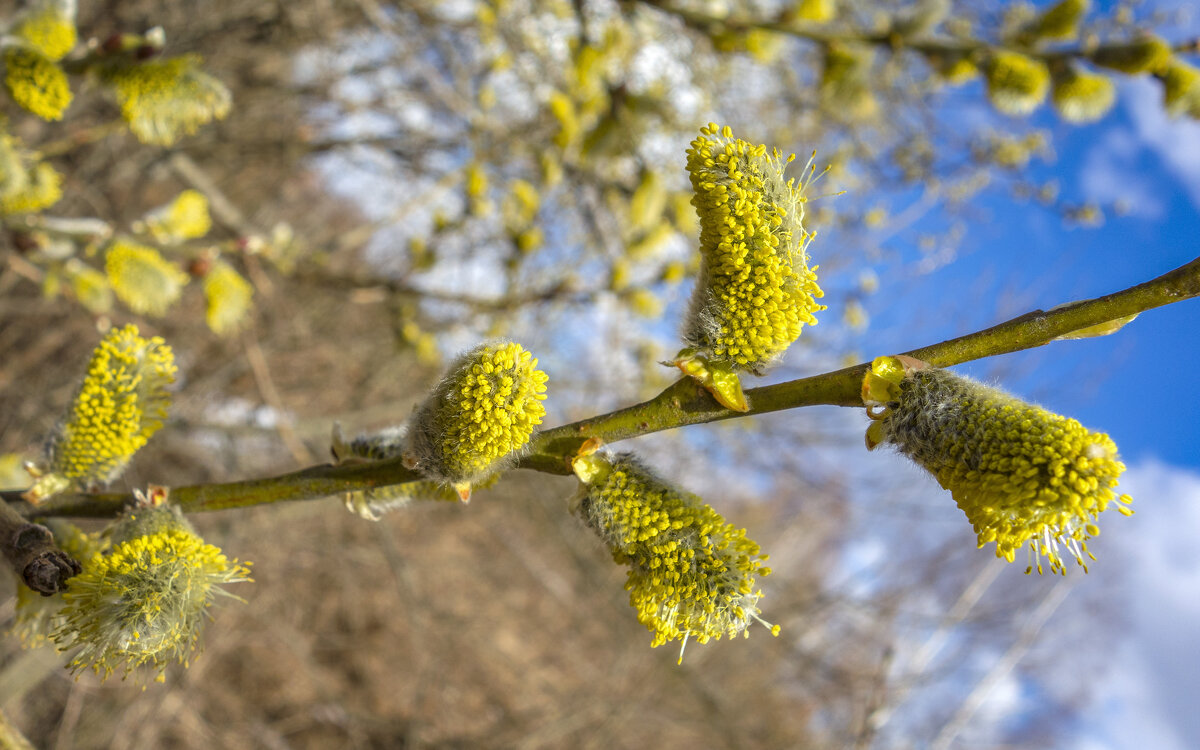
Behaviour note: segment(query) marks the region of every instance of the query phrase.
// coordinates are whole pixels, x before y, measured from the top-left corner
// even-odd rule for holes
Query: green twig
[[[569,461],[589,438],[606,444],[677,427],[807,406],[826,405],[861,407],[860,384],[869,363],[865,363],[841,370],[745,391],[752,407],[745,413],[723,408],[690,378],[681,379],[648,401],[610,413],[548,430],[537,435],[528,455],[517,466],[552,474],[570,474]],[[1149,282],[1099,298],[1076,302],[1047,311],[1037,310],[978,332],[903,353],[941,367],[1041,346],[1080,330],[1122,319],[1160,306],[1200,296],[1200,257]],[[364,464],[336,466],[323,465],[280,476],[239,482],[172,488],[171,499],[187,512],[218,510],[287,501],[312,500],[346,492],[407,483],[421,478],[403,466],[401,458]],[[22,504],[21,512],[30,516],[113,516],[134,498],[125,494],[65,494],[35,507],[22,503],[19,492],[4,492],[4,499]]]

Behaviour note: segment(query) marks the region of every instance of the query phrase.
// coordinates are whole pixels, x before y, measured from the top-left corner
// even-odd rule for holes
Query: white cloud
[[[1088,152],[1080,173],[1081,187],[1087,199],[1102,205],[1122,201],[1128,205],[1130,215],[1146,219],[1158,219],[1165,213],[1164,204],[1157,194],[1162,191],[1149,179],[1139,174],[1137,163],[1142,145],[1132,131],[1124,127],[1116,127],[1106,132],[1099,142]]]
[[[1187,117],[1172,118],[1167,115],[1162,105],[1161,85],[1148,79],[1134,79],[1123,87],[1123,94],[1138,136],[1156,153],[1170,172],[1183,183],[1194,204],[1200,205],[1200,123]]]
[[[1122,480],[1122,489],[1134,496],[1137,514],[1129,519],[1115,519],[1103,526],[1101,562],[1106,565],[1120,561],[1128,573],[1130,586],[1114,608],[1126,614],[1129,624],[1125,642],[1112,645],[1111,670],[1102,680],[1082,724],[1090,728],[1075,750],[1103,747],[1115,750],[1185,750],[1200,747],[1200,717],[1194,702],[1200,691],[1200,647],[1196,646],[1200,625],[1200,490],[1200,474],[1152,461],[1131,468]]]
[[[1082,188],[1088,199],[1102,203],[1123,199],[1130,202],[1133,214],[1148,219],[1157,218],[1163,214],[1162,188],[1141,174],[1142,168],[1139,162],[1147,151],[1153,154],[1173,177],[1177,179],[1196,206],[1200,206],[1200,123],[1187,117],[1169,117],[1163,108],[1161,85],[1150,78],[1138,78],[1121,82],[1121,97],[1132,128],[1118,127],[1108,130],[1087,155],[1080,176]]]

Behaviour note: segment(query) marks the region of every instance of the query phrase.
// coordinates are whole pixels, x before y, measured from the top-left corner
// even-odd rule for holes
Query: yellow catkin
[[[1027,28],[1024,35],[1025,40],[1031,42],[1038,39],[1068,40],[1077,37],[1079,24],[1089,8],[1089,0],[1060,0],[1037,17]]]
[[[25,159],[14,159],[6,162],[23,171],[14,175],[22,178],[7,183],[13,188],[7,192],[0,193],[0,215],[38,212],[53,205],[62,197],[61,186],[62,178],[56,170],[48,164],[40,162],[28,164]],[[12,146],[12,141],[8,136],[0,135],[0,149]]]
[[[995,52],[984,65],[989,100],[998,111],[1011,115],[1028,115],[1043,103],[1049,90],[1050,74],[1045,64],[1036,59],[1012,52]]]
[[[206,321],[210,329],[219,335],[226,335],[239,329],[244,323],[251,308],[253,289],[252,285],[227,263],[217,261],[213,265],[203,279],[203,289],[207,303]]]
[[[1072,67],[1055,74],[1051,98],[1056,108],[1065,120],[1075,123],[1086,123],[1096,121],[1105,115],[1112,107],[1115,101],[1115,87],[1107,76],[1077,70]]]
[[[413,417],[405,453],[427,478],[466,489],[493,475],[513,459],[528,443],[536,427],[545,415],[544,404],[547,375],[537,368],[537,360],[518,344],[511,342],[492,342],[482,344],[459,358]]]
[[[1043,572],[1042,557],[1052,572],[1065,572],[1064,558],[1073,558],[1086,569],[1086,559],[1093,559],[1086,541],[1100,533],[1095,520],[1110,505],[1128,516],[1130,497],[1113,492],[1125,467],[1118,459],[1116,446],[1106,434],[1091,432],[1075,420],[1057,415],[1003,392],[939,369],[908,370],[894,357],[877,358],[863,385],[866,403],[884,407],[868,431],[868,446],[888,442],[930,472],[952,495],[973,526],[980,547],[994,541],[997,555],[1011,562],[1022,547],[1030,549],[1030,568]]]
[[[177,301],[189,279],[188,275],[177,266],[166,259],[155,249],[128,241],[119,239],[112,243],[106,254],[105,270],[114,291],[118,298],[134,312],[154,317],[161,317]]]
[[[693,203],[700,218],[701,271],[684,332],[685,341],[711,361],[728,362],[738,369],[757,372],[780,356],[799,335],[804,324],[816,324],[815,312],[825,309],[815,301],[824,294],[817,284],[815,269],[808,268],[806,249],[812,235],[804,229],[804,187],[782,177],[786,161],[777,151],[769,155],[764,145],[755,146],[734,137],[731,130],[710,123],[692,143],[687,153],[687,165],[694,191]]]
[[[146,228],[157,241],[164,244],[175,244],[186,240],[204,237],[212,227],[208,198],[199,191],[189,189],[183,191],[170,203],[148,214],[145,219]]]
[[[147,339],[140,336],[136,326],[129,325],[109,332],[93,352],[86,374],[67,415],[47,443],[45,459],[40,467],[42,475],[31,491],[35,500],[69,487],[82,489],[109,482],[119,476],[131,458],[164,423],[171,398],[167,388],[174,380],[176,370],[172,350],[158,337]]]
[[[199,69],[200,58],[192,54],[173,58],[121,64],[102,70],[102,79],[114,89],[125,121],[138,139],[145,143],[170,146],[182,136],[194,134],[200,126],[226,117],[231,107],[231,94],[222,83]]]
[[[4,52],[5,72],[5,85],[12,99],[23,108],[45,120],[52,121],[59,120],[73,99],[66,74],[55,62],[38,51],[28,47],[12,47]]]
[[[196,647],[208,608],[218,594],[228,595],[221,585],[249,580],[249,567],[226,557],[219,548],[204,542],[174,508],[160,507],[131,509],[113,530],[113,547],[107,554],[97,553],[84,563],[83,572],[71,580],[69,589],[62,595],[66,604],[61,615],[61,623],[52,638],[62,651],[73,651],[68,666],[74,672],[91,670],[105,678],[120,670],[124,676],[143,666],[156,671],[160,679],[170,662],[185,663]]]
[[[33,9],[15,24],[10,33],[38,51],[47,58],[53,61],[59,61],[74,48],[77,42],[77,32],[72,18],[58,7],[57,3],[49,2]]]
[[[579,510],[586,524],[605,542],[615,561],[629,567],[625,586],[639,621],[653,634],[652,647],[678,640],[694,639],[701,643],[745,633],[747,627],[759,618],[762,591],[756,588],[758,578],[770,574],[759,546],[699,498],[670,486],[629,454],[610,456],[595,454],[574,459],[574,471],[586,487]],[[763,623],[776,635],[779,628]]]

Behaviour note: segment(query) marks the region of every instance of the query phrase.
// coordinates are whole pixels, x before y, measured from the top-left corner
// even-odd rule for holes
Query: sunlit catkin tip
[[[710,361],[729,361],[736,369],[758,372],[777,359],[800,334],[802,326],[816,324],[815,313],[825,308],[815,301],[824,294],[817,284],[815,268],[808,268],[806,249],[812,235],[803,227],[805,190],[813,178],[811,164],[800,183],[783,178],[784,168],[791,158],[733,137],[731,128],[708,124],[687,151],[687,166],[694,191],[693,199],[700,221],[701,272],[682,333],[686,343]]]
[[[5,85],[12,99],[23,108],[47,121],[59,120],[72,100],[72,94],[66,74],[54,61],[39,51],[30,47],[14,46],[4,51],[5,75]]]
[[[73,3],[62,3],[51,0],[44,0],[32,4],[29,10],[10,28],[10,34],[24,42],[52,61],[60,60],[76,46],[77,34],[73,16]]]
[[[41,475],[26,496],[33,502],[71,487],[82,489],[111,481],[119,476],[130,459],[163,424],[171,398],[166,388],[174,381],[176,370],[172,350],[159,338],[143,339],[134,325],[109,331],[93,353],[84,379],[67,414],[47,443],[45,460],[39,467]]]
[[[1049,90],[1050,74],[1046,65],[1039,60],[1017,53],[1000,51],[990,56],[983,67],[987,82],[988,97],[995,108],[1001,112],[1010,115],[1028,115],[1043,103]]]
[[[1086,541],[1099,533],[1095,520],[1111,505],[1127,515],[1130,497],[1113,492],[1125,467],[1118,459],[1116,446],[1107,435],[1091,432],[1075,421],[1024,402],[1005,393],[940,369],[908,370],[899,385],[900,393],[877,412],[867,411],[874,421],[867,439],[890,443],[934,475],[943,488],[948,489],[977,532],[980,547],[995,541],[997,556],[1013,561],[1018,550],[1028,546],[1032,568],[1042,572],[1043,556],[1052,572],[1065,572],[1063,557],[1073,557],[1086,570],[1086,560],[1092,558]]]
[[[167,260],[153,248],[118,238],[109,248],[105,257],[105,270],[113,290],[118,298],[135,313],[161,318],[179,298],[189,279],[188,275],[175,264]]]
[[[200,126],[225,117],[231,108],[231,94],[221,82],[200,70],[200,58],[192,54],[173,58],[142,61],[123,60],[106,67],[101,74],[102,80],[114,89],[125,120],[136,137],[145,144],[170,145],[183,136],[195,133]]]
[[[60,624],[52,638],[62,651],[73,651],[68,666],[74,673],[90,669],[105,678],[119,670],[126,676],[144,664],[161,676],[171,661],[185,662],[195,649],[208,607],[218,595],[232,596],[221,585],[249,580],[249,566],[227,558],[216,546],[204,543],[173,506],[132,508],[113,528],[111,552],[93,555],[63,595],[65,603]]]
[[[1075,123],[1087,123],[1100,119],[1111,109],[1115,101],[1115,87],[1107,76],[1080,71],[1070,66],[1053,75],[1052,100],[1056,108],[1065,120]]]
[[[411,466],[430,480],[457,486],[475,485],[510,465],[527,445],[535,429],[545,415],[544,404],[547,375],[537,368],[537,360],[517,343],[497,341],[482,344],[460,356],[411,419],[409,437],[404,453]]]
[[[762,622],[758,605],[763,593],[756,588],[757,579],[770,573],[758,545],[695,496],[674,488],[628,454],[607,455],[596,453],[575,458],[572,467],[585,486],[579,509],[585,523],[603,540],[617,562],[629,566],[625,587],[639,619],[653,634],[652,647],[676,640],[705,642],[743,633],[753,621]]]

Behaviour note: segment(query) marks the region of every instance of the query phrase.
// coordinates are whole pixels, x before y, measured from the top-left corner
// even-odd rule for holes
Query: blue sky
[[[1066,746],[1078,750],[1183,750],[1200,747],[1200,722],[1193,705],[1200,692],[1200,553],[1195,540],[1200,531],[1200,442],[1195,435],[1200,405],[1189,390],[1200,367],[1200,299],[1151,310],[1112,336],[1066,342],[969,364],[959,369],[1112,435],[1129,467],[1121,488],[1134,496],[1137,515],[1130,519],[1103,519],[1097,562],[1089,576],[1081,576],[1057,617],[1072,616],[1072,602],[1099,595],[1128,621],[1117,641],[1079,644],[1103,653],[1108,672],[1077,677],[1093,680],[1094,692]],[[907,271],[919,251],[899,244],[891,248],[902,261],[879,269],[881,292],[864,300],[873,324],[860,336],[863,353],[912,348],[991,325],[1027,311],[1114,292],[1169,271],[1200,255],[1200,122],[1168,119],[1161,108],[1158,84],[1142,79],[1121,84],[1119,106],[1101,122],[1087,127],[1066,127],[1049,112],[1038,113],[1032,124],[1053,130],[1057,161],[1034,169],[1034,179],[1057,178],[1066,202],[1128,203],[1129,212],[1119,216],[1109,212],[1101,228],[1070,227],[1037,205],[1015,204],[1005,196],[982,197],[988,220],[970,224],[957,260],[922,276]],[[1037,700],[1036,693],[1009,680],[985,703],[994,715],[1012,720]],[[897,321],[920,320],[920,328],[888,324],[889,314]],[[989,722],[982,709],[976,721]],[[933,214],[930,224],[946,220]]]
[[[1159,105],[1157,83],[1139,80],[1122,86],[1120,106],[1100,123],[1085,127],[1064,126],[1047,113],[1037,123],[1055,131],[1056,162],[1035,167],[1036,177],[1059,179],[1066,202],[1123,200],[1131,207],[1126,215],[1107,214],[1104,226],[1093,228],[1068,225],[1039,205],[1014,203],[1005,196],[993,196],[981,202],[990,220],[971,224],[958,259],[926,275],[890,280],[885,267],[881,293],[864,301],[874,323],[862,336],[863,346],[908,349],[974,330],[1031,310],[1111,293],[1157,276],[1200,256],[1200,122],[1168,119]],[[1114,336],[1062,343],[962,366],[959,370],[992,382],[1113,436],[1128,463],[1155,457],[1170,464],[1200,469],[1200,455],[1194,435],[1200,401],[1178,396],[1200,366],[1196,325],[1200,318],[1200,299],[1148,311]],[[913,299],[931,307],[920,319],[933,325],[914,330],[886,325],[889,312],[901,320]]]

